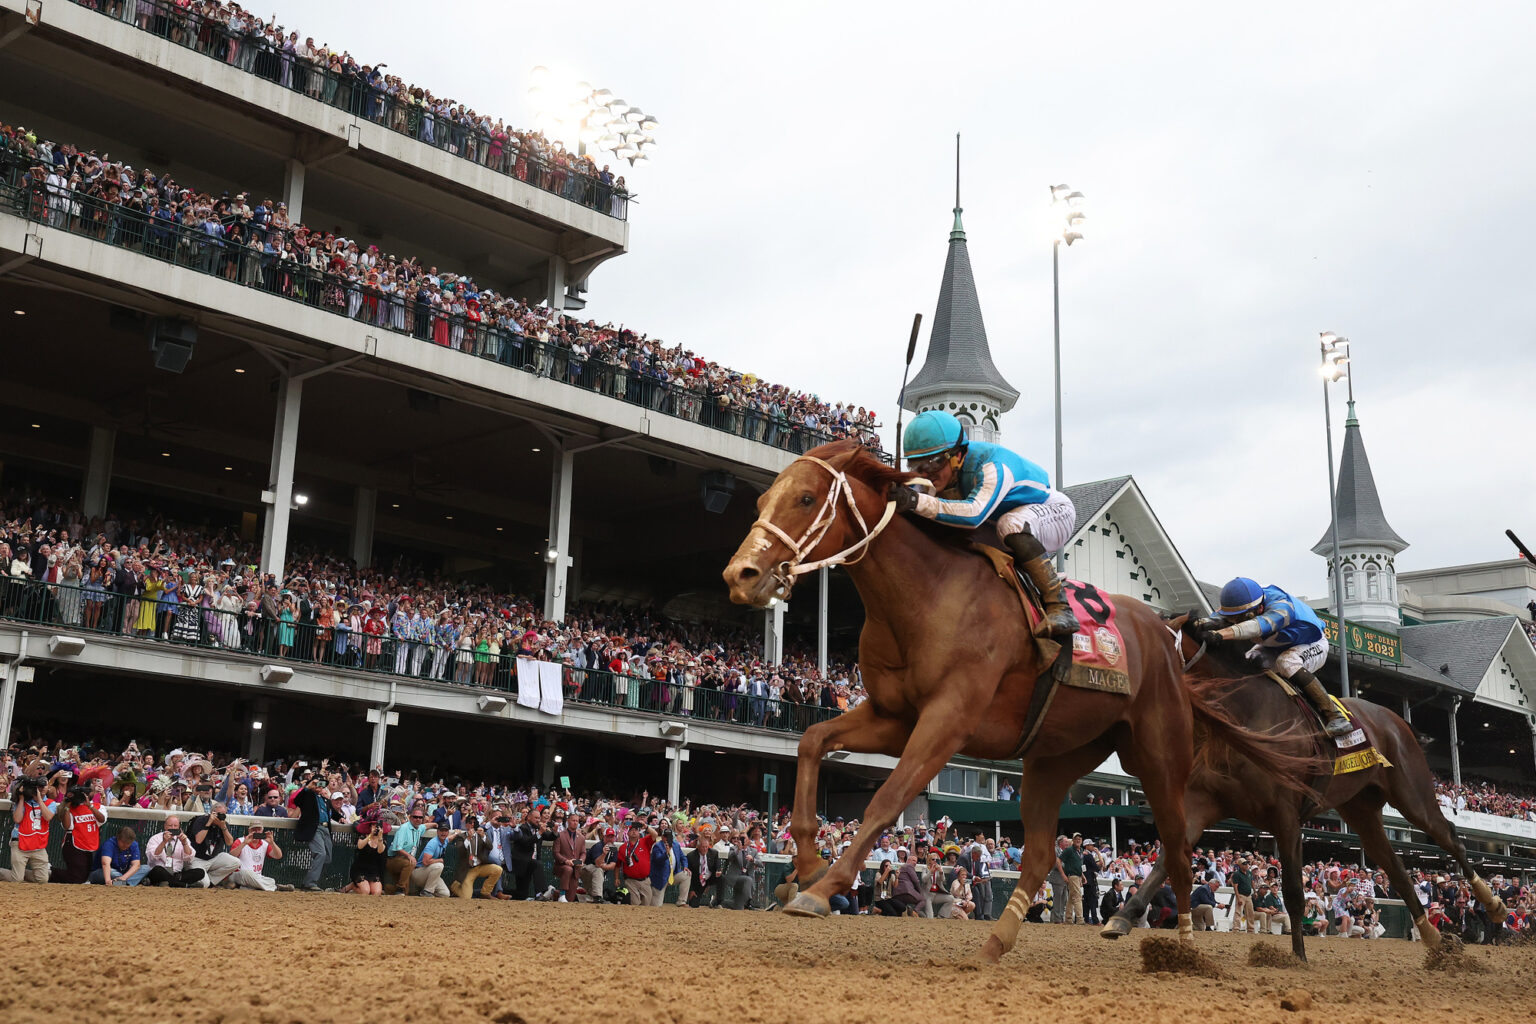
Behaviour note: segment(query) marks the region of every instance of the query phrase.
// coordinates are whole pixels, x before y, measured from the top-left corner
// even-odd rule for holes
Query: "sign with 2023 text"
[[[1347,623],[1347,651],[1401,664],[1400,638],[1397,634],[1363,626],[1357,623]],[[1328,614],[1319,612],[1319,616],[1323,621],[1327,638],[1336,648],[1339,644],[1338,623],[1336,618]]]

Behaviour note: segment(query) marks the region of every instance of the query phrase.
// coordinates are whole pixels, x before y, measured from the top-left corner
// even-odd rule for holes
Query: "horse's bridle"
[[[1186,674],[1203,658],[1207,650],[1207,643],[1203,639],[1198,649],[1184,664],[1183,670]],[[1182,629],[1176,630],[1169,628],[1169,632],[1174,638],[1176,652],[1182,656]]]
[[[818,457],[805,455],[796,460],[810,462],[828,472],[832,481],[817,515],[798,540],[793,539],[782,529],[766,518],[759,518],[753,523],[752,530],[761,528],[781,541],[790,549],[792,557],[778,563],[772,574],[781,597],[792,588],[795,577],[824,567],[858,563],[867,552],[868,545],[885,529],[895,514],[896,504],[894,500],[888,500],[882,516],[872,528],[867,525],[852,495],[852,489],[846,474]],[[822,540],[837,518],[839,499],[847,505],[849,512],[863,534],[861,539],[835,554],[807,563],[802,561]]]

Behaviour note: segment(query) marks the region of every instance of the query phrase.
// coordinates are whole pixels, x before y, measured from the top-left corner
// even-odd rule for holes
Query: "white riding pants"
[[[1071,499],[1064,494],[1053,489],[1044,503],[1021,505],[1004,513],[996,519],[996,529],[1000,539],[1021,532],[1027,527],[1049,554],[1054,554],[1063,548],[1070,540],[1076,524],[1076,511]]]
[[[1283,677],[1289,679],[1302,669],[1313,673],[1325,664],[1329,650],[1329,642],[1324,638],[1309,644],[1299,645],[1281,649],[1257,644],[1247,655],[1252,659],[1260,660],[1267,668],[1271,668]]]

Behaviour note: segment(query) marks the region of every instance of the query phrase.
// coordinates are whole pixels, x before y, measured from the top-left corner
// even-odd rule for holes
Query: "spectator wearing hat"
[[[311,854],[311,860],[303,878],[302,887],[305,891],[315,892],[322,891],[319,881],[333,857],[331,832],[329,824],[332,819],[329,796],[322,776],[314,775],[294,796],[291,817],[299,818],[294,837],[296,842],[307,845]]]
[[[427,829],[431,834],[427,840],[421,856],[421,864],[433,874],[431,880],[421,888],[423,895],[445,898],[452,897],[453,893],[441,878],[446,866],[446,857],[449,846],[460,834],[456,831],[439,827],[434,830],[429,824]]]
[[[230,853],[238,858],[241,868],[230,876],[237,887],[271,892],[276,891],[293,891],[292,885],[278,883],[263,873],[264,863],[268,856],[280,860],[284,854],[277,845],[274,836],[266,832],[265,827],[258,824],[251,826],[245,835],[235,841],[231,846]]]
[[[1278,884],[1266,881],[1258,884],[1254,901],[1254,909],[1260,923],[1258,929],[1261,934],[1273,934],[1277,925],[1281,934],[1288,934],[1290,929],[1290,918],[1285,909]]]
[[[383,891],[383,878],[386,872],[386,847],[389,825],[377,817],[357,823],[359,834],[355,844],[356,850],[350,870],[350,890],[363,895],[381,895]]]
[[[616,878],[616,884],[621,882],[628,891],[628,902],[632,905],[648,905],[651,893],[651,849],[659,837],[655,830],[637,819],[631,818],[627,824],[627,838],[620,848],[618,858],[620,878]]]
[[[603,827],[597,841],[586,850],[580,876],[587,903],[600,903],[605,901],[608,891],[612,889],[613,878],[618,862],[617,856],[616,831],[613,827]]]

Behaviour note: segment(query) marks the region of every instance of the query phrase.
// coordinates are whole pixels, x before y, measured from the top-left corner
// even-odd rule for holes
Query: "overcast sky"
[[[1005,442],[1044,465],[1052,465],[1050,183],[1067,182],[1087,194],[1087,240],[1061,252],[1066,483],[1133,473],[1195,574],[1216,582],[1243,573],[1309,596],[1324,591],[1324,563],[1308,551],[1328,525],[1327,481],[1316,332],[1330,328],[1353,339],[1359,416],[1389,521],[1413,545],[1397,559],[1401,571],[1512,556],[1505,527],[1536,541],[1531,402],[1536,366],[1531,324],[1535,169],[1536,4],[1292,3],[1277,11],[1230,4],[659,3],[642,5],[283,1],[276,10],[290,27],[518,125],[532,125],[527,74],[538,63],[609,89],[660,119],[654,162],[632,173],[631,251],[592,276],[589,309],[748,372],[877,409],[890,432],[911,314],[932,321],[953,206],[953,133],[964,133],[964,222],[995,361],[1023,397],[1003,422]]]

